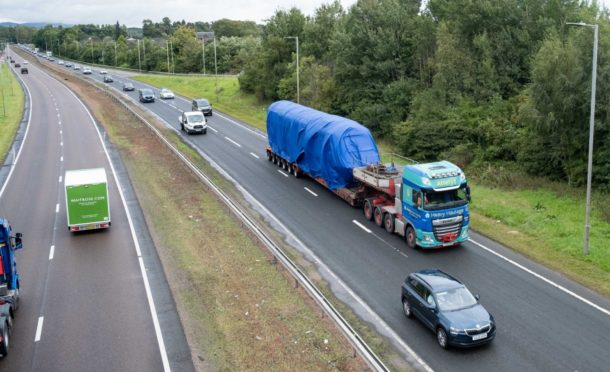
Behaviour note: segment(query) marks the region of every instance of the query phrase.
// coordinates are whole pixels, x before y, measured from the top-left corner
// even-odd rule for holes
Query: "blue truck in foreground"
[[[388,231],[404,237],[408,247],[438,248],[458,245],[468,239],[470,190],[464,172],[457,166],[447,161],[408,165],[403,167],[392,164],[382,164],[375,142],[369,130],[353,120],[325,113],[289,101],[278,101],[269,106],[267,117],[267,126],[269,145],[266,149],[267,159],[296,177],[307,175],[355,207],[362,207],[365,217]]]
[[[22,248],[22,233],[16,233],[13,237],[11,227],[8,220],[0,217],[0,355],[6,357],[9,352],[11,331],[16,310],[19,308],[19,299],[20,279],[15,258],[15,251]]]

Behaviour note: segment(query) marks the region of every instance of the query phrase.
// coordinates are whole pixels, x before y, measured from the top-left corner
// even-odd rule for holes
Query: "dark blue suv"
[[[405,316],[410,318],[414,315],[436,333],[438,343],[443,349],[449,346],[470,347],[488,343],[495,339],[496,327],[494,319],[478,301],[479,297],[473,295],[460,281],[438,269],[426,269],[410,274],[402,285],[401,299]]]

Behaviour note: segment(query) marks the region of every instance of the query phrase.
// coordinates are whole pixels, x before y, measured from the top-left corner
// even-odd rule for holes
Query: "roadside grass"
[[[266,132],[266,109],[269,104],[262,104],[252,95],[242,93],[239,88],[239,82],[236,76],[218,76],[218,99],[216,99],[216,79],[212,76],[199,77],[195,76],[171,76],[141,75],[132,77],[132,78],[157,87],[165,87],[183,96],[191,99],[196,98],[206,98],[212,103],[213,107],[239,120],[246,122],[264,132]]]
[[[516,189],[493,187],[470,179],[473,198],[471,205],[471,225],[473,229],[553,269],[563,273],[578,282],[610,298],[610,222],[604,219],[601,210],[608,207],[600,200],[609,196],[597,194],[592,207],[589,256],[583,256],[584,223],[585,205],[584,190],[548,182],[537,187]]]
[[[126,165],[155,243],[174,296],[192,352],[193,361],[199,370],[326,370],[353,371],[367,369],[360,358],[353,358],[352,351],[332,324],[300,289],[295,289],[278,265],[272,265],[266,253],[219,201],[135,118],[105,95],[81,82],[76,83],[70,78],[72,87],[85,99],[104,126]],[[174,132],[164,129],[172,141],[179,141]]]
[[[18,129],[23,113],[25,96],[22,88],[16,78],[10,70],[10,64],[1,62],[0,67],[0,162],[4,161],[11,146],[15,135]]]

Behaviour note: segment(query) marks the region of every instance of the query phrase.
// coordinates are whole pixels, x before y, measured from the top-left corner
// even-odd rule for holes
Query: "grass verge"
[[[212,77],[180,76],[169,76],[142,75],[132,77],[132,78],[157,87],[165,87],[172,90],[176,93],[188,98],[208,98],[215,108],[235,118],[248,123],[266,133],[266,109],[268,104],[260,104],[254,96],[242,93],[239,88],[239,82],[236,76],[219,76],[217,80],[218,82],[218,96],[216,96],[216,78]]]
[[[218,200],[138,121],[130,113],[94,88],[65,74],[69,80],[68,84],[83,97],[106,129],[113,143],[119,150],[129,172],[174,295],[196,367],[201,370],[291,370],[296,367],[303,370],[361,370],[367,367],[361,360],[353,357],[353,352],[331,322],[325,317],[300,288],[296,289],[278,266],[272,264],[265,253]],[[164,128],[166,135],[176,138],[174,133]]]
[[[610,223],[600,214],[603,208],[602,195],[597,195],[591,216],[590,245],[590,254],[583,257],[584,216],[585,212],[584,191],[556,184],[543,187],[520,189],[496,188],[470,181],[474,200],[471,206],[471,225],[473,229],[539,262],[552,269],[563,273],[578,282],[610,298]]]
[[[10,70],[12,65],[5,63],[0,63],[0,161],[3,163],[8,151],[12,144],[15,135],[18,129],[23,113],[25,96],[22,88],[16,78]]]

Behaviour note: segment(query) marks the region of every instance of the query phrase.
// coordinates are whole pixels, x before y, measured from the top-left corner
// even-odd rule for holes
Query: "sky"
[[[224,18],[239,20],[250,20],[260,23],[271,17],[276,10],[297,7],[306,15],[310,15],[322,4],[333,0],[259,0],[255,1],[241,0],[91,0],[0,0],[0,22],[10,21],[19,23],[28,22],[47,22],[71,24],[113,24],[117,21],[130,27],[142,27],[142,19],[150,19],[154,22],[160,22],[163,17],[167,16],[173,21],[201,21],[208,22]],[[340,0],[341,4],[347,8],[357,0]]]

